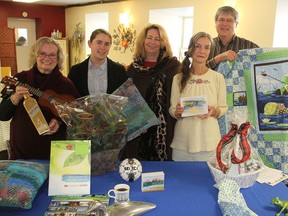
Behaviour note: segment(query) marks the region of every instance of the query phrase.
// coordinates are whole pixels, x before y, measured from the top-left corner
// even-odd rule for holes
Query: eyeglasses
[[[217,22],[222,23],[226,22],[226,23],[230,24],[235,23],[235,20],[233,19],[228,18],[228,19],[221,18],[217,20]]]
[[[40,52],[39,54],[38,52],[38,57],[43,59],[47,57],[47,56],[51,59],[56,59],[57,58],[57,54],[51,53],[53,54],[48,54],[44,52]]]

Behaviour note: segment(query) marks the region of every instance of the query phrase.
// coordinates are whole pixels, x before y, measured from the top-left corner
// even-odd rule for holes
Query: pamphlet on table
[[[48,196],[61,195],[69,195],[86,194],[90,194],[91,168],[90,162],[91,158],[90,156],[91,152],[91,144],[90,140],[63,140],[59,141],[52,141],[51,145],[50,166]]]

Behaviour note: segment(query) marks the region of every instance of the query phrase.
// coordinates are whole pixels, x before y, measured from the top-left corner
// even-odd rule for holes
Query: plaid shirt
[[[239,36],[234,35],[232,39],[226,46],[222,44],[220,37],[217,37],[213,39],[213,46],[212,44],[210,55],[207,62],[207,66],[210,68],[214,69],[219,65],[215,63],[214,58],[216,56],[220,54],[229,50],[233,50],[233,51],[237,52],[240,50],[245,49],[258,48],[260,47],[256,44],[250,41],[243,38],[237,37]]]

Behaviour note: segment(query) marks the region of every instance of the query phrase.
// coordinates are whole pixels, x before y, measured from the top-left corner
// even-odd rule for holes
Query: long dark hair
[[[192,57],[193,52],[194,54],[195,46],[196,44],[199,39],[204,37],[208,38],[211,42],[211,46],[213,42],[213,40],[212,38],[208,33],[204,32],[198,32],[200,33],[196,33],[190,40],[189,47],[188,45],[188,50],[185,54],[185,57],[183,61],[182,62],[181,71],[182,77],[181,75],[180,90],[181,93],[184,89],[190,76],[190,64],[192,63],[189,58]]]

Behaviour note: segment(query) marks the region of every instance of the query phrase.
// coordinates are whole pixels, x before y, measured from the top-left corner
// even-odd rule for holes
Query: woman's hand
[[[210,106],[208,106],[208,112],[207,114],[199,115],[197,116],[202,119],[206,119],[210,117],[210,116],[213,117],[217,118],[219,116],[220,112],[220,110],[218,108]]]
[[[10,97],[11,102],[15,105],[19,105],[18,104],[20,101],[21,100],[23,99],[24,95],[28,95],[27,94],[31,96],[33,95],[29,94],[29,93],[28,89],[22,86],[17,86],[15,89],[15,90],[14,94]]]
[[[51,119],[50,124],[49,122],[50,131],[47,132],[42,135],[51,135],[57,132],[58,131],[60,126],[57,120],[55,119]]]
[[[176,110],[175,110],[174,114],[177,119],[181,119],[183,117],[181,116],[184,111],[184,108],[182,107],[181,106],[179,102],[178,102],[176,106]]]

